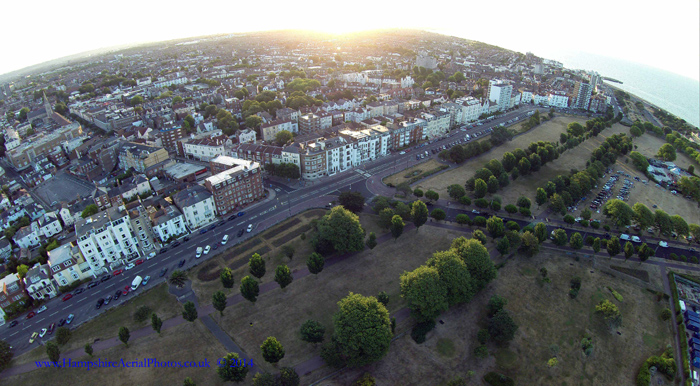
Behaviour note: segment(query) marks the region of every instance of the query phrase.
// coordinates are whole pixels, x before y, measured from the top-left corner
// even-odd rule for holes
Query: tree
[[[463,225],[467,225],[471,223],[471,220],[469,216],[465,214],[457,214],[455,218],[455,220],[458,224]]]
[[[250,128],[251,129],[255,129],[259,128],[262,123],[262,118],[256,115],[251,115],[244,119],[246,120],[245,121],[246,127]]]
[[[184,302],[183,308],[182,315],[185,320],[192,322],[197,319],[198,315],[196,307],[193,302],[189,301],[188,300],[185,304]]]
[[[628,259],[634,255],[635,250],[634,246],[631,242],[627,241],[624,247],[624,251],[625,259]]]
[[[59,361],[60,354],[60,350],[57,344],[53,341],[50,341],[46,343],[46,349],[47,355],[50,361],[55,362]]]
[[[138,95],[133,97],[132,97],[129,102],[130,102],[130,106],[134,107],[139,105],[143,103],[144,100],[142,96]]]
[[[391,219],[394,217],[395,213],[392,209],[388,208],[384,208],[386,209],[382,209],[379,213],[379,218],[378,222],[381,227],[385,229],[387,229],[391,227]]]
[[[536,202],[538,205],[538,207],[542,205],[547,202],[547,195],[544,189],[540,188],[537,188],[536,195]]]
[[[487,304],[487,312],[489,317],[493,317],[496,313],[503,309],[508,303],[507,299],[499,295],[492,295]]]
[[[494,176],[490,176],[487,182],[487,191],[492,194],[497,192],[500,187],[500,185],[498,179]]]
[[[24,279],[29,269],[28,265],[22,264],[18,266],[17,267],[17,273],[20,279]]]
[[[246,377],[249,370],[248,366],[241,365],[242,361],[237,353],[231,352],[226,355],[221,361],[217,370],[217,373],[224,382],[242,382]]]
[[[513,339],[518,329],[518,326],[505,309],[501,309],[489,320],[488,331],[494,341],[498,343],[504,343]]]
[[[260,347],[262,351],[262,355],[265,360],[266,361],[273,364],[279,362],[285,355],[285,351],[283,347],[279,341],[274,337],[267,337]]]
[[[671,221],[673,225],[673,227],[676,233],[680,236],[687,236],[689,233],[689,226],[686,221],[682,217],[678,215],[673,215],[675,216],[671,216]]]
[[[429,191],[425,192],[425,197],[430,201],[437,201],[439,198],[439,194],[436,192],[432,190],[427,190]]]
[[[341,193],[338,198],[339,204],[354,213],[358,213],[362,211],[364,207],[365,202],[365,198],[361,193],[357,192],[346,191]]]
[[[170,284],[179,288],[181,288],[185,283],[187,279],[187,275],[185,272],[178,270],[174,270],[171,274],[169,279],[168,280]]]
[[[521,244],[519,250],[523,252],[529,256],[533,256],[539,252],[539,241],[536,236],[535,236],[529,231],[525,231],[521,237]]]
[[[671,318],[672,314],[671,310],[667,308],[665,308],[661,311],[660,315],[661,319],[665,321],[669,320]]]
[[[441,221],[445,219],[446,218],[446,214],[445,211],[439,208],[435,208],[430,214],[431,217],[438,221]]]
[[[535,225],[534,230],[534,234],[537,238],[540,243],[544,242],[546,240],[547,236],[547,231],[546,226],[544,223],[540,222]]]
[[[417,230],[421,226],[427,222],[428,216],[428,211],[427,206],[421,200],[417,200],[413,202],[411,209],[411,217],[414,224]]]
[[[487,230],[491,236],[495,239],[495,238],[503,236],[505,233],[505,226],[502,219],[496,216],[493,216],[488,219],[486,224]]]
[[[488,187],[485,181],[481,179],[477,178],[474,183],[474,197],[479,198],[483,198],[486,194],[488,190]]]
[[[295,249],[290,245],[286,244],[281,247],[281,252],[287,257],[291,260],[293,258],[295,251]]]
[[[373,297],[366,297],[352,293],[338,302],[339,310],[333,316],[334,329],[335,333],[334,337],[337,351],[351,367],[361,366],[375,362],[382,358],[388,351],[392,336],[390,319],[387,309]]]
[[[240,291],[243,297],[251,302],[255,303],[259,294],[259,287],[258,282],[249,276],[246,276],[242,279],[240,287]]]
[[[249,270],[250,274],[259,279],[263,277],[266,272],[266,264],[264,260],[258,253],[254,253],[251,257],[249,261]]]
[[[583,247],[583,243],[584,241],[582,235],[578,232],[574,232],[576,233],[573,233],[570,239],[570,246],[575,250],[581,249]]]
[[[12,359],[14,354],[13,353],[10,345],[4,340],[0,340],[0,369],[4,369],[8,366]]]
[[[672,232],[673,228],[673,223],[671,217],[667,213],[659,209],[655,211],[655,226],[659,229],[660,233],[664,235],[668,235]]]
[[[441,312],[447,310],[449,306],[447,295],[447,289],[444,282],[442,282],[437,268],[428,266],[421,266],[412,271],[403,273],[400,278],[400,284],[402,297],[406,298],[413,315],[417,320],[421,322],[434,320]]]
[[[565,246],[568,241],[568,237],[565,230],[563,229],[556,229],[554,232],[553,237],[553,241],[555,245],[560,246]]]
[[[392,218],[390,230],[395,240],[402,234],[405,224],[400,216],[396,215],[392,217]]]
[[[510,152],[505,152],[502,158],[501,165],[502,163],[503,168],[505,171],[510,173],[515,166],[516,164],[516,159],[514,155]]]
[[[83,218],[86,218],[91,216],[99,212],[97,205],[92,204],[85,207],[85,208],[81,214],[82,219]]]
[[[445,287],[446,291],[447,302],[449,307],[462,303],[469,302],[475,293],[473,280],[466,265],[454,250],[435,252],[427,262],[427,266],[435,268],[438,272],[440,280]]]
[[[287,130],[281,130],[276,134],[275,139],[275,140],[279,146],[283,146],[289,142],[293,137],[292,133]]]
[[[367,242],[367,246],[371,249],[372,249],[377,246],[376,236],[374,232],[370,232]]]
[[[288,367],[284,367],[280,369],[279,382],[279,386],[299,386],[300,382],[299,376],[293,368]]]
[[[59,327],[56,331],[56,342],[60,345],[64,345],[70,340],[71,334],[71,330],[66,327]]]
[[[554,193],[550,198],[549,204],[551,209],[554,213],[558,213],[562,214],[566,213],[566,203],[565,203],[563,198],[558,193]]]
[[[336,206],[330,210],[328,214],[324,215],[319,221],[317,225],[317,233],[318,241],[324,240],[330,244],[336,252],[341,253],[360,251],[364,249],[364,235],[365,233],[360,224],[358,216],[341,206]]]
[[[617,226],[625,226],[630,225],[631,221],[634,216],[634,211],[630,208],[628,204],[621,200],[617,199],[612,199],[605,204],[603,208],[603,213],[614,221]]]
[[[634,218],[635,222],[642,228],[648,228],[654,224],[654,215],[649,208],[645,205],[641,203],[635,203],[633,206]]]
[[[86,343],[85,347],[84,345],[84,350],[86,354],[88,354],[91,358],[93,354],[93,348],[91,344],[90,343]]]
[[[219,311],[221,316],[223,316],[223,312],[225,309],[227,305],[227,301],[226,296],[223,291],[218,291],[213,294],[213,305],[216,310]]]
[[[595,308],[597,314],[601,315],[610,328],[613,329],[620,326],[622,321],[621,313],[616,305],[606,299],[600,302]]]
[[[290,270],[288,266],[283,264],[278,266],[275,271],[275,276],[274,280],[279,284],[281,288],[284,288],[293,282],[293,277]]]
[[[666,143],[661,146],[657,154],[657,157],[663,160],[668,161],[674,161],[676,158],[676,153],[675,149],[672,144]]]
[[[464,237],[460,237],[453,240],[451,247],[462,259],[465,263],[474,281],[474,287],[477,292],[484,288],[491,280],[495,279],[497,273],[492,261],[486,248],[478,239],[467,239]]]
[[[447,190],[450,197],[456,200],[466,195],[466,191],[463,186],[462,186],[458,184],[453,184],[449,186],[448,186]]]
[[[510,249],[510,243],[507,237],[503,237],[499,239],[497,243],[496,248],[501,255],[504,255],[508,253]]]
[[[416,188],[413,192],[414,195],[419,198],[424,196],[424,193],[422,189]]]
[[[596,237],[593,242],[592,246],[595,253],[597,253],[600,251],[601,247],[601,239],[598,237]]]
[[[621,249],[619,240],[615,235],[608,240],[606,248],[608,253],[610,257],[612,257],[620,253],[620,249]]]
[[[128,341],[130,338],[130,332],[128,328],[123,326],[124,327],[120,327],[118,334],[120,342],[121,340],[128,348]]]
[[[654,255],[654,249],[650,248],[646,243],[644,243],[639,247],[638,252],[637,252],[641,262],[645,262],[650,257]]]
[[[325,328],[318,322],[310,319],[307,320],[301,325],[300,332],[302,340],[311,343],[319,343],[324,340]]]
[[[394,210],[396,215],[400,216],[404,221],[412,220],[411,219],[411,207],[408,205],[402,202],[397,202]]]
[[[233,274],[230,268],[226,267],[225,267],[221,270],[220,275],[220,279],[223,287],[226,288],[232,288],[234,284],[234,281]]]
[[[158,317],[156,313],[152,313],[151,318],[151,325],[154,331],[155,331],[159,334],[160,334],[163,322],[161,318]]]
[[[468,158],[467,153],[464,147],[459,145],[457,146],[453,146],[449,151],[449,157],[451,161],[456,163],[459,164],[463,162]]]
[[[309,272],[316,275],[322,271],[324,267],[325,263],[325,258],[319,254],[314,251],[307,259],[307,265]]]
[[[518,164],[518,170],[521,176],[522,175],[528,175],[531,169],[531,162],[526,158],[521,158]]]
[[[531,202],[530,199],[524,196],[520,196],[517,200],[517,206],[520,207],[528,208],[528,210],[531,206]]]
[[[376,297],[378,301],[384,305],[385,306],[387,306],[389,302],[389,295],[384,291],[380,291]]]

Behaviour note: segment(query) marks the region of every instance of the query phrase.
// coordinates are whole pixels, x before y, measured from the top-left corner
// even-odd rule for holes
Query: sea
[[[638,97],[685,120],[696,127],[700,127],[700,81],[643,64],[589,53],[563,51],[556,53],[552,53],[553,57],[543,56],[548,59],[560,61],[566,68],[596,71],[602,76],[613,78],[622,82],[622,84],[605,81]]]

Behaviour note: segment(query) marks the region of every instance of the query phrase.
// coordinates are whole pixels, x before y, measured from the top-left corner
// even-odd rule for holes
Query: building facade
[[[210,162],[212,171],[220,171],[205,180],[205,186],[213,196],[218,214],[222,216],[248,204],[260,199],[264,197],[265,193],[262,182],[262,170],[259,163],[230,157],[222,156],[214,159]]]
[[[216,207],[211,193],[205,188],[199,185],[194,185],[173,195],[173,201],[183,214],[185,218],[189,230],[192,231],[208,224],[216,220]]]

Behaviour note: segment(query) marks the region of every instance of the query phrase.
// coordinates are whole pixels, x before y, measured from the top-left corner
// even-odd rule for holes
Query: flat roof
[[[202,166],[188,163],[177,163],[164,169],[165,173],[166,173],[175,179],[183,178],[207,168]]]

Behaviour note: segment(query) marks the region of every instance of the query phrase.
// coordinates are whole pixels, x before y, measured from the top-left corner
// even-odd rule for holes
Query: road
[[[171,247],[165,252],[125,272],[64,302],[58,297],[46,302],[48,310],[28,320],[22,315],[16,319],[20,324],[11,328],[7,324],[0,328],[0,339],[4,339],[15,348],[15,355],[19,355],[52,338],[48,335],[29,345],[29,335],[73,314],[75,318],[70,327],[74,328],[113,307],[117,307],[138,294],[128,294],[96,310],[96,300],[112,295],[118,290],[130,285],[136,275],[152,277],[146,287],[158,285],[166,280],[167,275],[177,268],[178,262],[184,259],[185,263],[181,269],[186,270],[204,262],[224,250],[220,244],[225,233],[230,237],[227,247],[243,242],[285,219],[310,208],[317,207],[321,208],[332,202],[341,191],[358,191],[368,198],[385,192],[386,187],[381,182],[381,177],[423,161],[415,159],[416,151],[410,151],[404,154],[395,153],[362,165],[358,168],[346,171],[315,181],[306,181],[303,186],[293,186],[276,178],[266,179],[264,183],[271,193],[267,199],[245,210],[246,214],[231,221],[225,220],[214,229],[201,234],[197,230],[189,236],[190,240],[175,248]],[[486,130],[517,117],[522,121],[527,119],[527,112],[536,110],[537,106],[524,106],[519,109],[503,114],[489,122],[465,131],[453,130],[448,137],[436,141],[422,148],[420,152],[437,148],[464,138],[464,135]],[[195,260],[195,249],[208,245],[221,247]],[[449,219],[465,211],[445,206]],[[238,230],[245,229],[249,223],[255,227],[251,233],[244,232],[241,238],[237,237]],[[158,276],[165,267],[168,271],[164,277]],[[528,220],[513,219],[522,225]],[[429,157],[438,157],[429,152]]]

